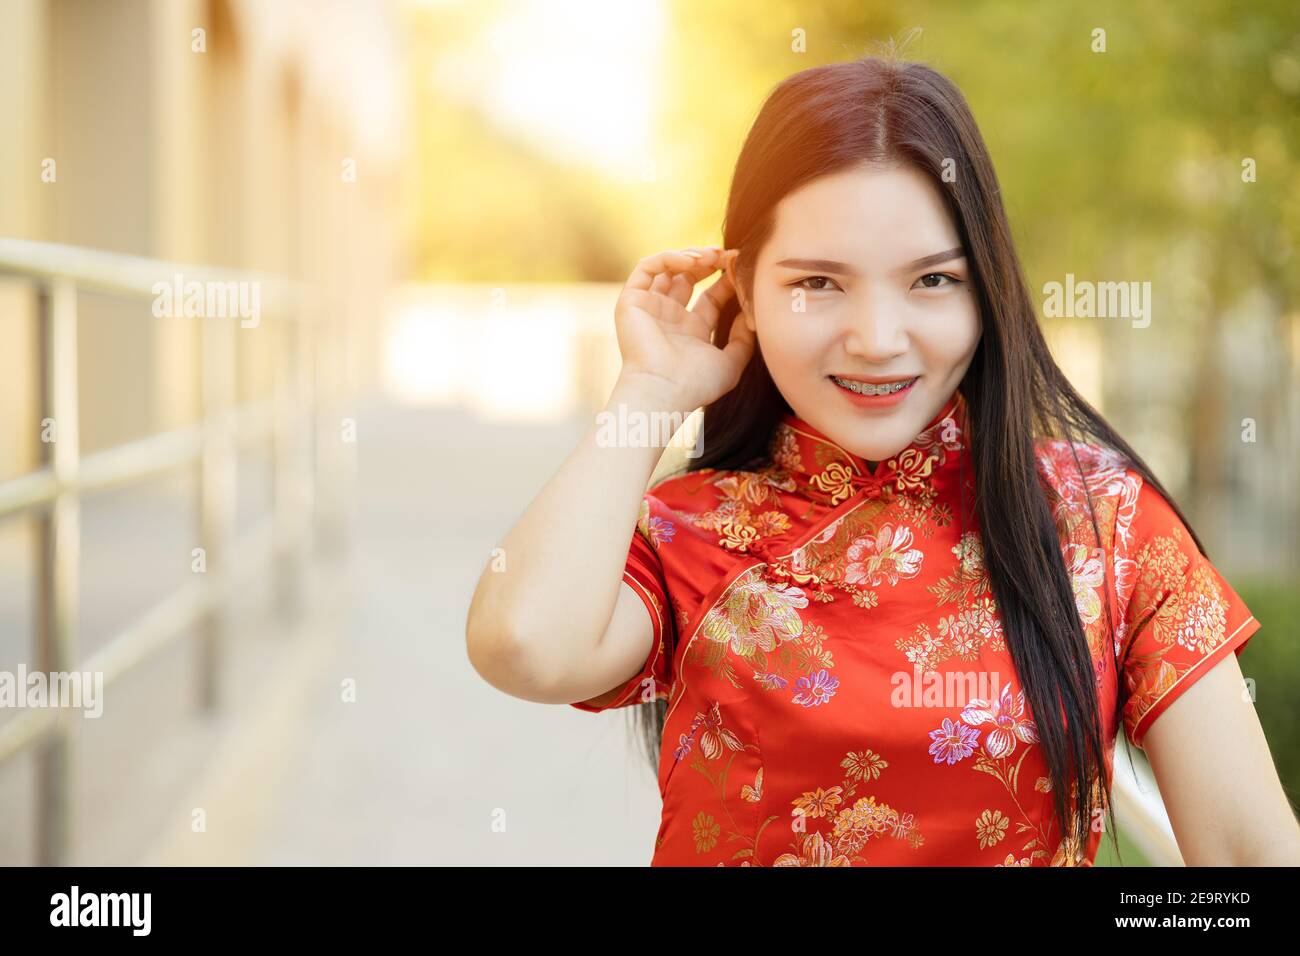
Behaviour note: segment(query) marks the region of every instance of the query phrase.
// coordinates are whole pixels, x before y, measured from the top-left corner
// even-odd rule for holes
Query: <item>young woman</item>
[[[968,106],[954,84],[926,66],[871,58],[801,71],[775,88],[750,131],[734,173],[721,248],[661,252],[638,263],[615,307],[623,369],[606,407],[624,420],[703,409],[702,453],[687,469],[644,490],[663,449],[640,440],[604,441],[595,425],[503,542],[509,573],[484,572],[468,615],[469,658],[487,681],[515,696],[595,711],[639,703],[655,744],[663,809],[653,865],[1091,865],[1107,827],[1116,732],[1147,752],[1188,864],[1300,864],[1300,829],[1281,787],[1235,657],[1261,625],[1209,561],[1196,535],[1143,460],[1070,385],[1049,353],[1013,246],[994,171]],[[690,306],[694,285],[719,269],[724,273]]]

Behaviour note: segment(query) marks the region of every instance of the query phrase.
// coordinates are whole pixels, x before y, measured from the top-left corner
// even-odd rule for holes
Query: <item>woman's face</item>
[[[745,321],[756,334],[771,376],[795,414],[853,453],[872,461],[883,461],[907,446],[952,396],[973,357],[982,328],[963,248],[939,189],[926,174],[911,166],[888,167],[860,167],[820,177],[788,195],[776,207],[774,230],[756,262],[751,302],[742,300]],[[835,379],[877,384],[912,382],[901,391],[863,398]]]

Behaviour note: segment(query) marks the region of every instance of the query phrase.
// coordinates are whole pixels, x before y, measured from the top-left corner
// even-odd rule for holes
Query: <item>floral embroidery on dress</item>
[[[907,449],[893,461],[897,471],[894,483],[899,490],[911,490],[921,488],[939,460],[939,455],[935,454],[926,455],[918,449]]]
[[[1086,625],[1096,622],[1101,614],[1101,598],[1097,589],[1104,581],[1104,552],[1098,548],[1091,549],[1081,544],[1067,545],[1065,549],[1067,556],[1066,563],[1071,579],[1077,608],[1082,622]]]
[[[919,574],[924,555],[922,551],[912,547],[913,538],[911,529],[901,524],[897,527],[887,522],[873,535],[865,535],[855,540],[846,551],[847,561],[844,572],[844,580],[852,584],[864,583],[870,586],[885,584],[896,585],[900,579],[914,578]]]
[[[1092,864],[1104,820],[1093,819],[1090,838],[1081,848],[1058,832],[1051,778],[1009,649],[980,544],[962,398],[958,395],[908,447],[873,468],[793,414],[774,430],[770,459],[755,471],[702,469],[658,483],[646,494],[626,572],[665,631],[641,674],[584,709],[639,703],[646,673],[669,690],[659,776],[665,818],[655,842],[655,864],[838,866],[882,864],[1025,866]],[[1113,452],[1098,445],[1041,439],[1035,447],[1040,478],[1057,531],[1075,609],[1087,638],[1108,743],[1121,724],[1138,747],[1151,721],[1231,643],[1237,648],[1260,625],[1197,548],[1166,502]],[[998,688],[969,695],[954,690],[983,675]],[[845,752],[842,782],[821,777]],[[855,746],[869,727],[875,751]],[[1093,782],[1095,809],[1103,777]],[[1077,805],[1072,781],[1066,807]]]
[[[1039,469],[1052,496],[1057,499],[1056,510],[1062,513],[1082,510],[1086,512],[1087,504],[1085,489],[1094,500],[1118,496],[1128,479],[1126,459],[1115,450],[1097,444],[1077,441],[1073,443],[1060,439],[1041,439],[1038,446]]]
[[[944,615],[933,625],[923,622],[917,625],[912,635],[896,640],[895,645],[909,662],[928,673],[949,659],[975,661],[985,647],[997,651],[1005,647],[1001,621],[983,562],[981,542],[976,534],[968,531],[951,550],[955,558],[954,571],[926,589],[936,596],[939,608],[952,604],[958,605],[958,612]]]
[[[803,625],[797,609],[808,607],[808,601],[803,591],[796,587],[774,587],[767,583],[755,569],[751,569],[732,585],[721,602],[708,612],[701,626],[701,634],[710,641],[725,646],[738,656],[752,657],[755,651],[771,652],[784,641],[795,639],[802,633]]]
[[[1030,838],[1021,848],[1031,860],[1050,857],[1047,827],[1041,822],[1035,822],[1022,806],[1018,797],[1019,772],[1024,761],[1038,740],[1035,724],[1026,713],[1024,691],[1012,692],[1010,683],[1004,683],[997,697],[992,699],[973,699],[963,707],[957,721],[945,717],[940,727],[930,732],[929,752],[935,762],[952,766],[974,755],[973,770],[991,775],[1003,785],[1021,817],[1016,826],[1017,835],[1030,834]],[[987,837],[987,820],[982,817],[975,825],[977,838],[983,842]]]
[[[998,810],[985,809],[976,821],[976,833],[981,850],[996,845],[1006,834],[1011,820]]]
[[[839,679],[830,675],[826,669],[822,668],[809,677],[800,677],[796,682],[796,688],[797,692],[793,698],[793,702],[806,706],[815,706],[827,702],[834,694],[839,685]]]
[[[854,800],[859,784],[878,779],[890,764],[871,750],[847,753],[840,765],[844,771],[844,779],[837,785],[805,792],[791,801],[796,836],[790,845],[791,851],[780,855],[773,861],[773,866],[850,866],[869,862],[861,853],[870,841],[891,839],[905,841],[914,851],[924,844],[924,838],[912,813],[902,812],[870,795],[861,796]],[[829,826],[829,834],[808,827]]]
[[[863,608],[874,607],[879,600],[874,587],[898,585],[898,581],[913,577],[919,572],[922,553],[912,547],[912,531],[905,526],[887,523],[879,527],[875,522],[889,505],[881,499],[868,499],[853,510],[838,518],[815,537],[782,559],[792,574],[810,576],[820,585],[823,595],[830,586],[854,595],[854,603]]]
[[[1089,645],[1095,657],[1100,657],[1106,641],[1103,613],[1106,599],[1113,599],[1115,607],[1123,607],[1133,586],[1135,564],[1128,556],[1131,530],[1141,479],[1127,470],[1127,461],[1118,452],[1101,445],[1052,439],[1039,441],[1037,462],[1043,485],[1053,503],[1053,513],[1062,541],[1062,551],[1074,585]],[[1105,563],[1090,567],[1088,555],[1112,553],[1112,589],[1105,593]],[[1113,621],[1115,631],[1111,636],[1114,654],[1118,654],[1126,633],[1126,624],[1122,619]],[[1093,509],[1102,538],[1097,540],[1084,491],[1092,496]],[[1084,592],[1095,588],[1096,602]],[[1077,571],[1085,580],[1074,578]]]
[[[705,641],[690,659],[738,690],[743,684],[735,669],[738,661],[748,667],[757,686],[765,691],[789,690],[791,702],[806,707],[822,706],[833,698],[841,682],[829,672],[834,665],[832,653],[825,647],[826,633],[819,624],[805,625],[798,611],[809,606],[805,592],[796,586],[775,585],[765,579],[757,567],[746,570],[704,618],[698,631]]]
[[[718,493],[717,503],[711,510],[689,517],[701,529],[722,532],[721,545],[731,547],[784,533],[791,528],[791,518],[781,509],[778,491],[791,492],[797,488],[792,480],[771,467],[755,472],[717,472],[712,484]]]
[[[701,855],[713,851],[724,834],[727,843],[738,842],[742,846],[731,857],[745,861],[740,865],[751,865],[761,833],[776,816],[770,817],[754,828],[738,821],[728,802],[728,777],[736,755],[747,751],[758,754],[757,744],[742,741],[737,734],[725,726],[720,703],[714,700],[706,711],[697,712],[692,722],[689,737],[684,734],[673,758],[680,761],[690,754],[692,740],[698,735],[699,747],[697,756],[690,766],[706,779],[717,802],[721,819],[703,809],[698,812],[692,822],[695,851]],[[761,798],[762,768],[760,764],[753,785],[743,783],[739,790],[741,801],[757,804]]]
[[[671,542],[676,532],[675,526],[669,521],[651,514],[648,500],[643,497],[639,511],[636,527],[656,550],[663,542]]]
[[[1127,673],[1142,675],[1138,680],[1129,679],[1130,705],[1145,713],[1182,676],[1179,668],[1164,659],[1177,646],[1203,658],[1226,640],[1227,609],[1219,585],[1203,562],[1188,571],[1189,553],[1195,547],[1180,528],[1175,527],[1170,534],[1155,536],[1140,551],[1135,563],[1141,568],[1130,599],[1132,628],[1134,632],[1145,631],[1154,639],[1154,648],[1146,653],[1129,652]]]
[[[833,507],[849,497],[853,490],[852,479],[853,473],[840,462],[831,462],[821,473],[812,477],[811,482],[814,487],[830,495],[830,503]]]

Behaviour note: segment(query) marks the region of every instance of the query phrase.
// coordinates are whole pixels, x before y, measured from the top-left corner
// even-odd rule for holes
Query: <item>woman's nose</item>
[[[898,307],[877,297],[869,300],[853,312],[844,344],[848,353],[873,362],[888,360],[906,352],[908,348],[908,339],[905,324]]]

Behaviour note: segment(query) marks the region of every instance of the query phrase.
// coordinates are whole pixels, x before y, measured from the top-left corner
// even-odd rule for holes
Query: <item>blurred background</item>
[[[1294,2],[1013,3],[609,0],[0,0],[0,671],[86,671],[105,675],[101,718],[62,708],[0,707],[0,864],[647,864],[660,813],[654,773],[632,740],[627,709],[598,716],[508,698],[479,679],[464,654],[464,611],[492,550],[583,434],[618,373],[612,305],[635,260],[660,249],[718,243],[731,170],[748,127],[770,87],[796,70],[865,54],[887,39],[910,37],[904,55],[943,70],[964,90],[992,153],[1032,289],[1075,278],[1152,282],[1155,309],[1149,329],[1114,319],[1044,319],[1058,361],[1170,486],[1221,568],[1265,626],[1240,658],[1289,794],[1300,788],[1300,384],[1300,10]],[[1178,862],[1155,785],[1138,751],[1122,782],[1121,839],[1127,865]],[[160,282],[257,291],[257,319],[232,305],[158,310]]]

